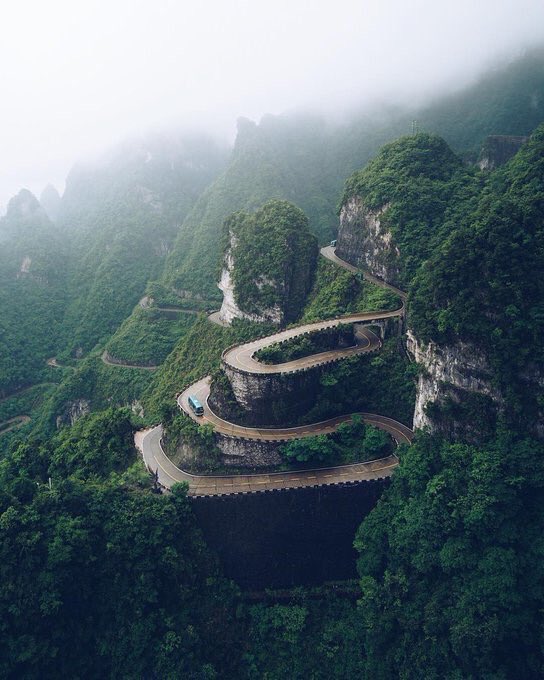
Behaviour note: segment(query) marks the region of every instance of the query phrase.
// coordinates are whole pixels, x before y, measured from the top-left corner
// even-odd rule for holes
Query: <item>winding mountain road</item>
[[[174,483],[184,481],[189,484],[189,494],[194,496],[228,494],[360,481],[390,476],[398,461],[395,454],[379,460],[325,468],[276,473],[259,473],[247,475],[193,475],[179,469],[168,459],[161,446],[162,425],[136,434],[135,440],[148,468],[156,474],[160,483],[169,489]],[[358,327],[356,333],[357,345],[316,354],[281,364],[272,365],[259,362],[253,357],[259,349],[303,335],[334,327],[344,323],[365,323],[403,316],[406,294],[372,276],[372,282],[395,291],[403,301],[397,310],[360,313],[291,328],[258,340],[227,348],[222,355],[223,362],[232,367],[252,374],[287,373],[302,370],[364,352],[373,351],[381,347],[381,340],[368,328]],[[211,379],[209,375],[183,391],[177,398],[178,407],[199,424],[210,424],[217,433],[230,437],[275,442],[286,441],[335,432],[340,424],[351,421],[354,415],[360,415],[365,422],[389,433],[398,444],[411,443],[413,436],[412,430],[398,421],[378,414],[364,413],[342,415],[317,423],[287,428],[258,428],[246,427],[221,419],[210,407],[208,401]],[[330,246],[321,250],[322,255],[350,271],[360,272],[356,268],[337,257]],[[194,414],[188,403],[189,396],[195,396],[205,408],[201,417]]]
[[[232,437],[265,441],[285,441],[302,438],[319,434],[330,434],[337,430],[340,423],[352,421],[353,415],[361,415],[365,422],[389,433],[397,443],[410,443],[413,435],[412,431],[401,423],[387,417],[376,414],[365,413],[351,414],[333,417],[322,422],[287,428],[258,428],[242,426],[226,421],[213,412],[208,403],[208,399],[210,391],[210,377],[208,376],[188,388],[178,396],[177,402],[179,407],[196,422],[200,424],[208,423],[212,425],[215,431],[221,434]],[[204,407],[204,416],[196,416],[188,404],[188,399],[191,395],[196,397]]]
[[[365,279],[377,286],[391,290],[405,302],[407,298],[407,293],[375,276],[366,271],[362,270],[340,258],[336,254],[335,247],[329,245],[320,250],[321,255],[334,263],[351,272],[357,274],[362,274]]]
[[[190,496],[210,496],[257,492],[306,487],[310,486],[327,485],[378,479],[390,476],[398,461],[397,457],[393,455],[376,460],[361,463],[317,469],[242,475],[192,475],[176,467],[165,454],[161,446],[162,426],[158,425],[154,428],[136,433],[136,446],[141,451],[146,467],[156,473],[159,483],[166,488],[171,488],[175,483],[188,482]]]
[[[352,316],[323,322],[318,322],[286,330],[264,338],[229,348],[223,352],[222,359],[225,363],[233,368],[245,371],[254,374],[285,374],[314,367],[350,356],[376,350],[381,347],[381,341],[371,330],[364,328],[357,328],[356,335],[356,344],[350,347],[322,352],[280,364],[264,364],[255,358],[256,352],[271,345],[301,336],[327,329],[336,327],[343,323],[354,323],[368,319],[363,319],[363,315],[350,315]],[[390,316],[398,316],[399,312],[392,312]]]
[[[157,370],[160,367],[156,365],[147,366],[143,365],[125,363],[110,356],[106,350],[101,354],[101,359],[103,363],[109,366],[120,368],[126,368],[142,370],[153,371]]]

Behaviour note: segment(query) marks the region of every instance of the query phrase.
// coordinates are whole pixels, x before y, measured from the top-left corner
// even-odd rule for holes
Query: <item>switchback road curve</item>
[[[158,425],[154,428],[136,433],[136,445],[142,454],[146,467],[156,473],[159,483],[166,488],[171,488],[175,483],[184,482],[189,484],[189,496],[208,496],[257,492],[364,481],[389,477],[398,463],[397,457],[393,455],[373,461],[333,467],[284,472],[262,473],[243,475],[192,475],[176,467],[165,454],[161,446],[162,426]]]
[[[161,445],[162,425],[136,435],[136,442],[149,469],[156,474],[160,483],[169,489],[176,482],[186,481],[189,485],[189,495],[217,495],[360,481],[390,476],[399,459],[392,455],[380,460],[326,468],[277,473],[260,473],[248,475],[192,475],[177,468],[166,456]],[[341,423],[351,421],[354,415],[360,415],[366,423],[388,432],[398,444],[411,442],[413,434],[410,428],[390,418],[376,414],[364,413],[339,416],[317,423],[288,428],[250,428],[226,421],[213,412],[208,403],[211,378],[207,376],[189,387],[178,396],[178,407],[199,424],[210,423],[218,434],[235,438],[279,442],[335,432]],[[357,344],[353,347],[336,349],[282,364],[270,365],[260,363],[253,356],[260,349],[302,335],[347,323],[365,323],[403,316],[405,295],[400,290],[402,303],[397,310],[353,314],[331,320],[300,326],[258,340],[227,348],[221,357],[226,364],[249,373],[286,373],[305,369],[358,353],[372,351],[382,346],[379,338],[367,328],[357,328]],[[322,254],[350,271],[360,271],[334,256],[334,248],[321,249]],[[197,398],[204,407],[204,414],[197,417],[187,403],[190,395]],[[398,292],[395,288],[377,279],[373,282]]]

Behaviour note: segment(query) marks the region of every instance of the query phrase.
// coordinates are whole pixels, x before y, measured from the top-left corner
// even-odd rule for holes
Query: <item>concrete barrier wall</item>
[[[299,585],[317,585],[326,581],[352,578],[356,577],[354,539],[358,526],[375,505],[390,480],[385,479],[337,485],[278,490],[232,496],[200,497],[192,498],[192,506],[207,543],[218,556],[225,574],[246,589],[278,588]]]

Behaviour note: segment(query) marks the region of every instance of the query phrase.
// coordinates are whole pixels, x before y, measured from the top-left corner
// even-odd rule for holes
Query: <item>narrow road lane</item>
[[[363,274],[364,278],[370,282],[380,287],[386,288],[397,294],[405,302],[407,298],[407,293],[364,270],[360,269],[353,265],[338,257],[333,246],[326,246],[320,250],[321,255],[352,273]]]
[[[137,433],[136,445],[142,454],[145,463],[150,472],[157,473],[159,483],[167,488],[171,488],[175,483],[188,482],[190,496],[207,496],[268,491],[280,489],[300,488],[309,486],[328,485],[378,479],[389,477],[399,461],[394,455],[368,462],[318,469],[271,473],[260,473],[245,475],[192,475],[177,468],[165,454],[161,446],[162,426],[158,425],[153,429]]]
[[[361,415],[366,423],[388,432],[398,444],[411,442],[413,434],[410,428],[388,417],[369,413],[349,414],[335,417],[316,423],[287,428],[255,428],[238,425],[224,420],[214,413],[209,406],[208,401],[210,390],[210,377],[208,376],[188,388],[178,396],[177,402],[181,410],[199,424],[209,423],[213,426],[215,431],[228,436],[234,437],[267,441],[285,441],[323,434],[330,434],[336,431],[340,423],[352,421],[353,415]],[[204,416],[196,416],[188,404],[188,396],[195,396],[204,407]]]

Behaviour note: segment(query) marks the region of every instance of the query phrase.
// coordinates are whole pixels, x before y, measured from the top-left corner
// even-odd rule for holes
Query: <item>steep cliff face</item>
[[[324,367],[284,374],[251,374],[223,364],[223,370],[229,385],[218,379],[214,380],[210,397],[210,404],[214,411],[225,419],[252,427],[283,427],[297,424],[301,416],[314,406],[319,390],[319,379]]]
[[[413,353],[432,377],[420,381],[418,422],[424,421],[423,404],[427,403],[427,418],[435,424],[448,413],[450,421],[476,421],[499,411],[505,424],[517,432],[542,436],[544,429],[543,409],[544,399],[544,348],[542,341],[544,330],[544,214],[541,191],[544,175],[544,126],[540,126],[509,162],[488,177],[470,211],[462,216],[448,239],[418,271],[411,286],[408,312],[409,324],[422,349]],[[457,399],[449,393],[449,385],[464,392]],[[438,390],[439,398],[433,396]]]
[[[351,196],[341,208],[339,230],[337,240],[336,252],[340,258],[356,266],[364,268],[374,275],[389,283],[395,284],[399,282],[399,264],[400,253],[389,228],[383,224],[383,215],[387,211],[389,204],[373,209],[369,208],[360,196]]]
[[[301,311],[312,283],[317,259],[317,240],[309,231],[307,219],[302,211],[286,201],[270,201],[254,214],[236,213],[226,221],[228,240],[223,259],[223,268],[219,288],[223,291],[224,299],[220,314],[221,320],[229,324],[234,318],[243,318],[258,321],[268,321],[282,326],[297,318]]]
[[[445,435],[449,438],[478,444],[493,434],[499,415],[511,420],[509,395],[502,392],[497,385],[492,368],[481,350],[472,344],[460,341],[450,345],[438,345],[433,342],[421,343],[409,329],[407,336],[407,350],[420,367],[417,388],[413,424],[414,429],[425,429]],[[543,394],[544,389],[544,367],[532,363],[518,378],[527,395]],[[530,410],[526,421],[527,433],[539,438],[544,438],[544,409],[538,406]]]
[[[413,424],[414,429],[426,429],[444,434],[452,438],[461,438],[465,440],[477,442],[492,432],[497,414],[504,406],[504,400],[493,383],[493,375],[487,360],[477,348],[467,343],[459,342],[452,345],[440,346],[433,342],[423,343],[419,342],[412,331],[408,330],[406,341],[408,351],[420,368],[417,387]]]
[[[448,222],[457,219],[450,213],[458,207],[458,203],[470,199],[475,179],[443,140],[433,135],[419,134],[405,137],[383,147],[379,154],[362,170],[353,174],[347,181],[343,197],[337,241],[337,252],[340,257],[353,264],[364,268],[374,275],[400,288],[407,289],[421,263],[442,243],[452,229]]]
[[[270,307],[262,309],[259,314],[245,312],[239,306],[236,300],[235,289],[233,278],[234,261],[233,250],[236,246],[237,240],[232,230],[229,234],[229,246],[224,257],[221,278],[218,285],[223,294],[223,300],[220,311],[220,320],[230,325],[235,318],[242,319],[246,319],[258,322],[269,322],[280,325],[283,317],[279,304],[275,304]]]
[[[478,161],[478,165],[481,170],[491,171],[503,165],[511,159],[519,150],[524,143],[528,140],[528,136],[496,135],[492,135],[487,137],[483,145]]]

